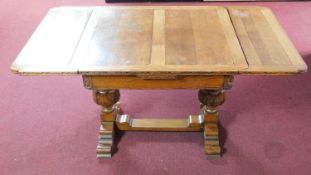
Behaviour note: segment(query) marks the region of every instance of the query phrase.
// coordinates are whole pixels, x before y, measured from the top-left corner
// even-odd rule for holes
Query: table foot
[[[204,130],[204,141],[206,158],[209,159],[215,159],[220,158],[221,154],[221,148],[219,144],[219,136],[217,123],[205,123]]]
[[[113,151],[114,133],[114,122],[102,122],[100,127],[100,131],[99,140],[96,150],[97,157],[100,158],[111,157]]]

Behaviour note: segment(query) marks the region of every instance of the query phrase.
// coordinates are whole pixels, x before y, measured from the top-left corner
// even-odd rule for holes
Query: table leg
[[[201,106],[202,112],[204,116],[204,140],[206,157],[209,159],[213,159],[218,158],[221,156],[221,148],[219,143],[219,139],[218,118],[219,114],[217,110],[217,107],[225,102],[225,93],[224,95],[225,90],[228,90],[232,88],[233,84],[234,77],[231,75],[227,75],[224,80],[224,84],[222,88],[216,89],[203,89],[199,90],[198,96],[201,103]]]
[[[217,106],[218,106],[224,103],[225,98],[224,97],[224,91],[222,90],[207,90],[203,89],[205,90],[199,90],[199,94],[198,94],[200,102],[202,103],[202,110],[204,117],[204,129],[205,149],[206,158],[211,159],[219,158],[221,154],[221,149],[219,143],[218,119],[218,115]]]
[[[102,106],[102,109],[100,117],[101,121],[99,140],[96,151],[97,155],[97,157],[105,157],[110,158],[112,155],[114,140],[115,124],[115,119],[119,108],[116,104],[119,100],[120,99],[120,95],[119,90],[104,89],[101,89],[97,90],[93,90],[93,98],[94,100],[97,104]]]

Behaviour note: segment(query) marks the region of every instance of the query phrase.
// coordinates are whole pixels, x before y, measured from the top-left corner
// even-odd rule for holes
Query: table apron
[[[83,79],[84,87],[90,89],[224,89],[227,83],[226,84],[227,79],[232,76],[221,75],[195,76],[188,75],[190,76],[182,75],[184,76],[168,76],[168,78],[164,77],[152,77],[130,76],[119,76],[111,75],[113,76],[93,75],[83,75]]]

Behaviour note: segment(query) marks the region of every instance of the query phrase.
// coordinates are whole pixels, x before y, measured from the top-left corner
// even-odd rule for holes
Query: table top
[[[262,7],[225,7],[203,6],[146,6],[134,7],[61,7],[51,9],[36,30],[12,65],[10,70],[19,74],[51,74],[116,75],[149,73],[182,74],[294,74],[307,71],[307,66],[277,21],[270,9]]]

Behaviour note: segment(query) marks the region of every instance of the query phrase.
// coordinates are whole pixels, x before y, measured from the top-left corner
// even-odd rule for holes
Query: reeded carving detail
[[[82,76],[83,82],[85,88],[90,89],[92,88],[92,86],[91,82],[90,77],[86,76]]]
[[[234,76],[232,75],[227,75],[225,76],[224,85],[224,90],[228,90],[232,88],[234,80]]]
[[[106,89],[102,90],[94,90],[93,93],[93,98],[96,104],[103,106],[103,112],[111,112],[113,110],[113,106],[118,102],[120,98],[120,94],[119,90],[112,89],[114,90],[108,89]]]
[[[216,107],[224,103],[225,100],[224,91],[220,90],[207,90],[203,89],[205,90],[199,90],[198,97],[199,97],[199,101],[203,104],[203,109],[204,107],[205,112],[211,112],[209,113],[217,112]]]

